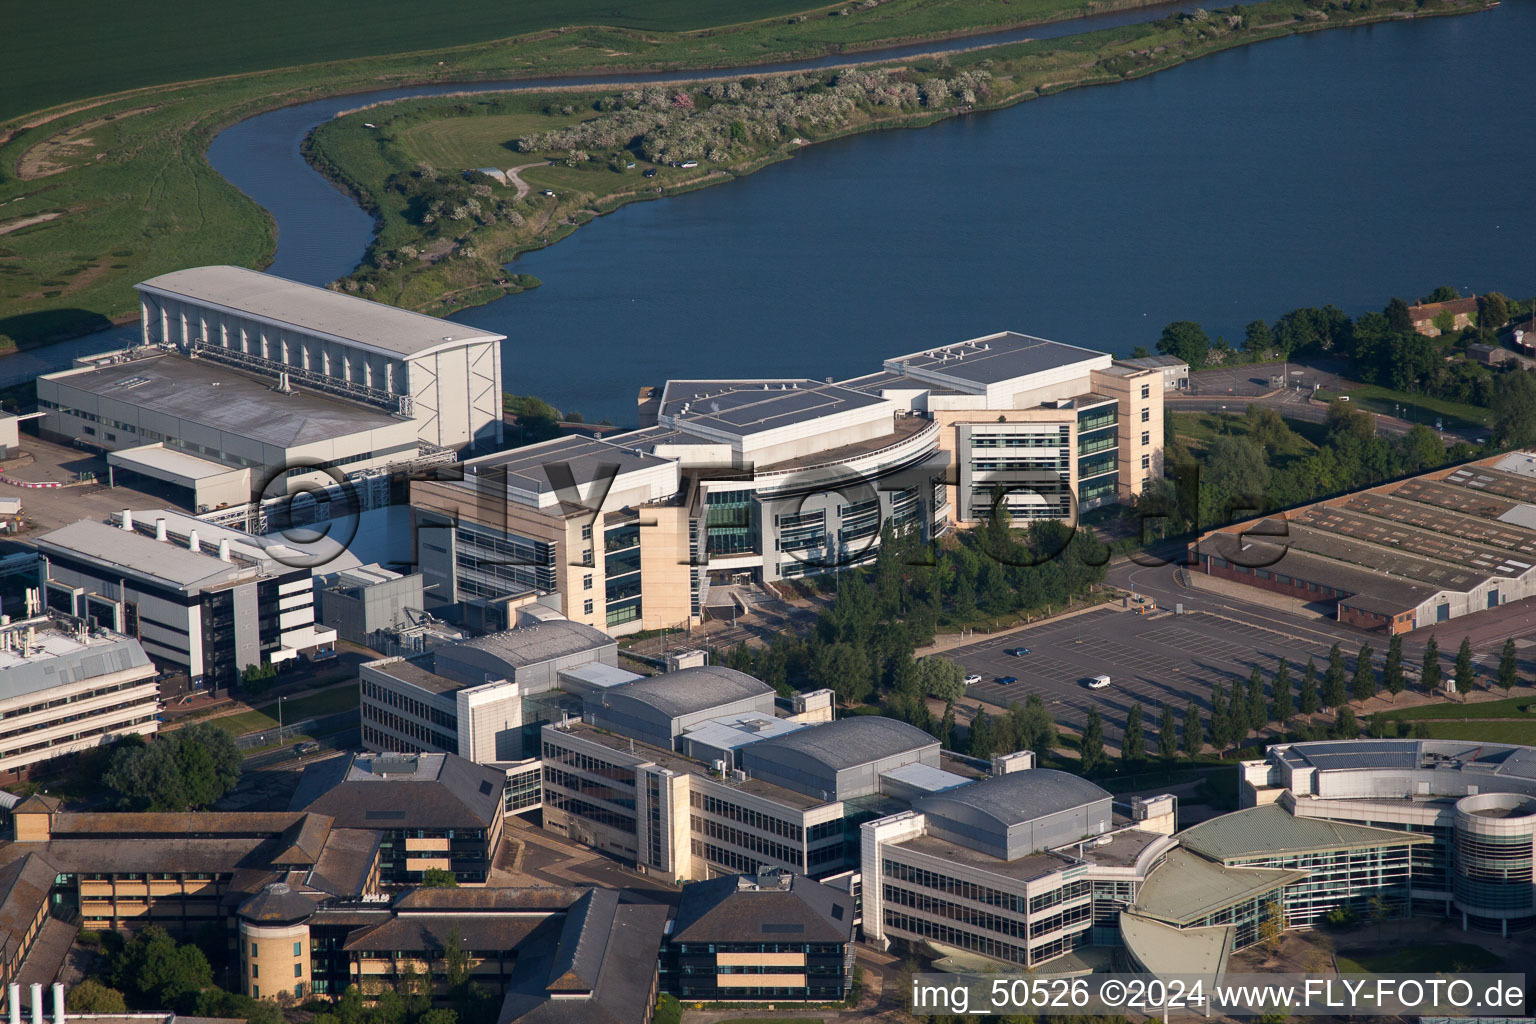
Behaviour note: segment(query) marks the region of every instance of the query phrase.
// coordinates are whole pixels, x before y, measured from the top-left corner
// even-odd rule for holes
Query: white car
[[[1087,684],[1090,689],[1103,689],[1111,686],[1111,679],[1109,675],[1101,674],[1091,678]]]
[[[964,681],[967,686],[979,684],[982,680],[981,674],[971,673],[966,676]]]

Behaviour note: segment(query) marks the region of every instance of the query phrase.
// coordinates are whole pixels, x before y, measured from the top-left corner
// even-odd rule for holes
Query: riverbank
[[[507,262],[565,238],[583,224],[627,205],[738,179],[811,145],[867,131],[920,127],[955,116],[997,109],[1077,87],[1131,80],[1234,47],[1322,29],[1484,10],[1490,3],[1385,0],[1362,12],[1334,4],[1329,11],[1293,0],[1271,2],[1173,17],[1060,39],[976,49],[932,59],[860,67],[886,77],[874,88],[843,93],[847,73],[785,74],[771,101],[757,96],[760,111],[778,130],[756,132],[751,94],[730,139],[719,137],[710,147],[655,153],[653,121],[675,116],[678,105],[705,122],[727,88],[762,93],[762,77],[709,85],[673,83],[662,95],[633,90],[621,97],[597,86],[561,92],[466,96],[378,105],[321,125],[305,143],[311,165],[351,194],[376,218],[376,237],[361,267],[341,283],[346,289],[441,316],[500,297]],[[481,199],[501,213],[465,212],[463,195],[445,204],[460,220],[421,219],[422,189],[454,190],[448,180],[475,166],[496,166],[541,157],[546,165],[521,171],[521,178],[546,193],[508,203],[509,188],[480,180]],[[425,160],[418,141],[425,124],[432,127],[434,150],[475,158],[470,166],[420,168]],[[980,87],[956,86],[930,97],[928,87],[936,80],[947,86],[969,74],[986,80]],[[834,94],[848,106],[833,117],[811,101]],[[491,147],[487,128],[506,123],[508,136]],[[451,146],[457,132],[479,145]]]
[[[816,59],[830,54],[886,49],[911,40],[972,35],[1148,6],[1149,0],[977,0],[961,4],[933,0],[879,0],[873,6],[815,7],[804,14],[682,33],[599,27],[563,28],[485,43],[338,61],[143,87],[48,108],[0,123],[0,265],[0,351],[84,335],[137,317],[134,282],[189,265],[229,263],[264,269],[275,256],[275,225],[269,215],[209,165],[208,146],[228,127],[261,114],[330,97],[392,89],[591,75],[645,75]]]

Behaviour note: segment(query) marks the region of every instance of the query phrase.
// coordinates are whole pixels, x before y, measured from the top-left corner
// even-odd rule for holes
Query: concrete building
[[[467,462],[462,479],[412,481],[418,558],[433,603],[533,590],[556,597],[565,615],[617,634],[698,623],[711,585],[743,581],[771,583],[872,560],[884,525],[932,537],[988,518],[996,500],[1020,520],[1066,519],[1106,501],[1129,500],[1161,473],[1163,380],[1160,371],[1118,363],[1103,353],[1008,332],[886,360],[883,371],[841,382],[805,379],[677,380],[642,391],[641,429],[603,439],[564,438]]]
[[[1152,356],[1126,359],[1122,361],[1125,365],[1145,369],[1156,370],[1162,374],[1165,391],[1182,391],[1190,388],[1190,370],[1187,362],[1175,356],[1167,355]]]
[[[1198,572],[1263,589],[1328,609],[1340,621],[1361,629],[1400,633],[1529,597],[1536,593],[1536,453],[1514,452],[1348,494],[1274,516],[1230,525],[1203,535],[1190,550]]]
[[[394,634],[415,624],[424,610],[423,582],[420,573],[401,574],[373,563],[327,575],[317,585],[318,617],[322,625],[335,630],[342,640],[363,646],[373,646],[387,634]]]
[[[312,573],[301,560],[304,553],[236,531],[165,510],[135,513],[125,510],[114,524],[83,520],[43,535],[35,541],[42,557],[42,593],[46,607],[134,638],[163,671],[188,675],[193,684],[220,690],[236,685],[246,666],[283,663],[304,654],[319,655],[334,649],[336,631],[315,626]]]
[[[428,869],[450,870],[461,885],[483,885],[488,879],[501,837],[505,774],[450,754],[344,754],[307,765],[291,800],[289,810],[327,815],[338,828],[372,830],[381,833],[378,871],[384,884],[417,884]]]
[[[505,337],[410,311],[237,267],[212,265],[159,275],[138,285],[145,345],[166,345],[206,359],[362,403],[411,420],[422,442],[448,449],[501,442],[501,344]]]
[[[417,656],[379,659],[360,666],[362,744],[368,750],[451,753],[482,764],[511,765],[539,755],[539,728],[560,718],[563,710],[580,715],[580,698],[561,694],[566,674],[585,668],[602,668],[617,673],[617,642],[594,628],[560,619],[526,622],[514,629],[484,637],[439,645]],[[538,805],[537,762],[527,766],[532,774],[527,787],[519,787],[515,810]],[[625,680],[637,678],[630,673],[620,673]]]
[[[52,758],[82,751],[127,735],[150,735],[157,731],[161,708],[156,669],[137,640],[54,613],[13,621],[0,629],[0,775],[18,779],[32,766]]]
[[[802,1000],[837,1003],[848,996],[854,960],[854,900],[849,893],[789,872],[770,870],[755,874],[726,876],[685,886],[661,952],[662,986],[686,1002]]]
[[[504,337],[393,307],[235,267],[189,268],[140,283],[143,333],[137,348],[77,360],[74,368],[37,379],[42,434],[106,450],[112,474],[144,477],[174,488],[192,510],[203,511],[332,483],[348,476],[429,462],[466,447],[492,448],[502,442],[500,345]]]

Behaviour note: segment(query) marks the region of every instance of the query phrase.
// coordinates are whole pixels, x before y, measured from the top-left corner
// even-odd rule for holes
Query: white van
[[[1092,677],[1088,683],[1089,688],[1094,689],[1102,689],[1110,687],[1111,683],[1111,679],[1109,675],[1103,674]]]

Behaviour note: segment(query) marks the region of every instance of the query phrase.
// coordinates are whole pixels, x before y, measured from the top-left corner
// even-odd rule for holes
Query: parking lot
[[[1065,724],[1081,727],[1090,706],[1097,706],[1104,718],[1106,738],[1114,743],[1121,734],[1130,706],[1142,703],[1148,737],[1154,736],[1163,704],[1171,701],[1180,719],[1191,698],[1206,712],[1212,687],[1217,682],[1245,681],[1256,662],[1269,680],[1282,653],[1290,661],[1294,687],[1309,655],[1316,659],[1321,674],[1333,637],[1323,630],[1279,625],[1272,628],[1204,611],[1143,616],[1120,610],[1102,609],[961,647],[948,653],[983,681],[968,688],[967,695],[1000,707],[1023,701],[1031,693],[1039,693],[1055,719]],[[1111,676],[1110,688],[1089,690],[1087,680],[1100,673]],[[1013,657],[1007,650],[1027,646],[1032,653]],[[998,677],[1017,676],[1018,683],[1001,685]],[[1354,649],[1344,644],[1351,668]]]

